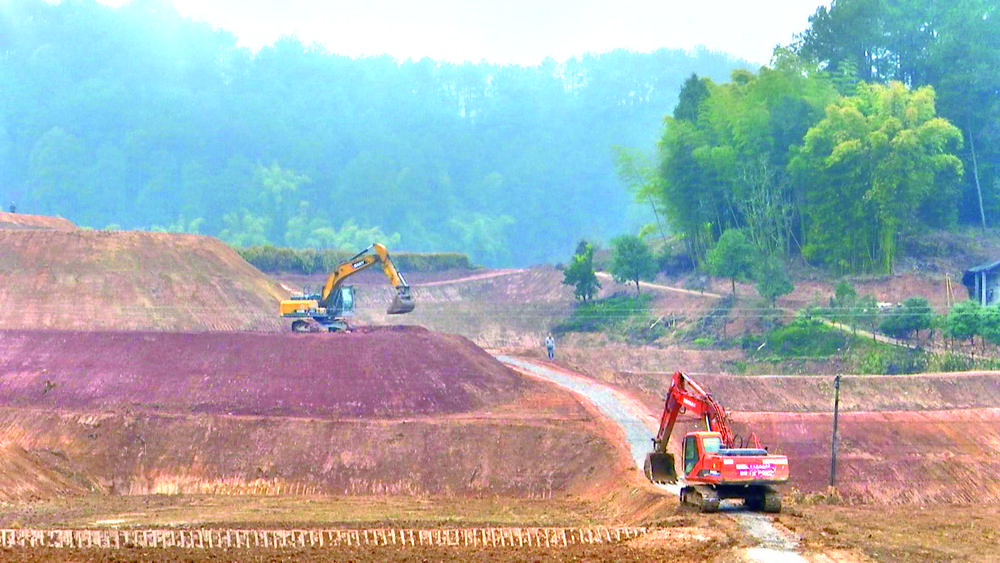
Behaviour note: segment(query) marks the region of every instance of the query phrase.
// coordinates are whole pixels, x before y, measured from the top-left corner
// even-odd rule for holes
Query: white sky
[[[547,56],[559,61],[589,52],[600,53],[619,48],[647,53],[660,48],[694,49],[700,45],[710,50],[729,53],[759,64],[767,63],[776,44],[787,44],[808,26],[808,18],[821,5],[830,6],[827,0],[489,0],[171,0],[181,14],[236,34],[240,45],[256,49],[284,35],[294,35],[305,43],[319,42],[332,52],[351,56],[389,54],[400,60],[428,57],[436,60],[508,63],[535,65]],[[129,0],[100,0],[116,6]]]

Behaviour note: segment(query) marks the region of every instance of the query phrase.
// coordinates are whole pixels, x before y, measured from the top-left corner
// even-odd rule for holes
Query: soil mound
[[[163,412],[314,417],[373,417],[388,418],[464,412],[511,399],[517,391],[533,384],[518,376],[466,339],[407,325],[366,329],[344,334],[299,334],[33,331],[0,331],[0,406],[85,410],[122,408]]]
[[[78,228],[70,221],[61,217],[42,216],[3,212],[0,212],[0,229],[15,230],[42,230],[73,231]]]
[[[283,324],[277,314],[277,302],[288,293],[244,260],[232,249],[217,239],[199,235],[149,232],[21,229],[13,230],[0,229],[0,299],[5,305],[0,311],[0,329],[41,328],[89,330],[237,330],[281,331]],[[60,219],[42,218],[56,223]]]

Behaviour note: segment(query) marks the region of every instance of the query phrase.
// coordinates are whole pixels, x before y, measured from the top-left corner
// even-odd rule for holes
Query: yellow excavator
[[[403,276],[394,265],[385,246],[379,243],[374,243],[338,266],[328,275],[321,294],[292,295],[289,300],[282,300],[278,309],[282,317],[295,319],[292,323],[292,331],[297,332],[315,332],[325,330],[330,332],[345,331],[349,328],[345,318],[353,313],[354,305],[354,287],[342,285],[346,278],[379,262],[385,274],[397,292],[386,314],[404,314],[412,311],[416,305],[409,288]]]

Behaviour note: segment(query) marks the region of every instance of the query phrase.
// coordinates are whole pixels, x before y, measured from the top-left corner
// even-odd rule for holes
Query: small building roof
[[[1000,267],[1000,260],[982,264],[967,269],[963,275],[962,280],[963,285],[971,287],[975,285],[974,278],[976,274],[993,270]]]

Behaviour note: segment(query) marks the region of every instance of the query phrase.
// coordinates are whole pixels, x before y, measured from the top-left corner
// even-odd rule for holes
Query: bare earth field
[[[538,358],[545,331],[573,308],[572,288],[561,285],[562,272],[549,267],[502,271],[477,270],[408,276],[418,302],[414,313],[396,318],[383,315],[393,291],[377,271],[355,276],[360,305],[352,334],[289,335],[275,308],[290,287],[321,283],[323,276],[267,278],[214,238],[189,235],[80,231],[62,219],[0,214],[0,519],[0,529],[204,528],[221,527],[278,529],[569,526],[624,524],[647,527],[643,537],[620,542],[553,549],[387,546],[268,549],[0,549],[2,561],[651,561],[769,561],[739,509],[707,516],[680,508],[675,498],[645,482],[631,464],[621,431],[581,397],[502,367],[483,348]],[[809,561],[990,561],[1000,559],[1000,375],[989,373],[845,378],[842,388],[837,492],[827,492],[832,402],[831,376],[754,377],[725,374],[725,363],[739,357],[738,350],[691,350],[673,343],[641,347],[584,335],[560,340],[556,364],[617,389],[656,416],[669,374],[677,368],[694,374],[730,409],[737,432],[756,431],[773,451],[788,454],[793,466],[783,514],[762,521],[797,540],[796,551]],[[892,301],[925,287],[934,306],[942,306],[945,264],[859,284],[859,291]],[[713,305],[714,297],[658,289],[653,308],[686,322]],[[827,300],[832,287],[805,279],[787,299],[789,305]],[[705,291],[724,293],[728,287],[718,280]],[[752,286],[739,286],[741,297],[753,294]],[[607,282],[604,294],[624,289]]]

